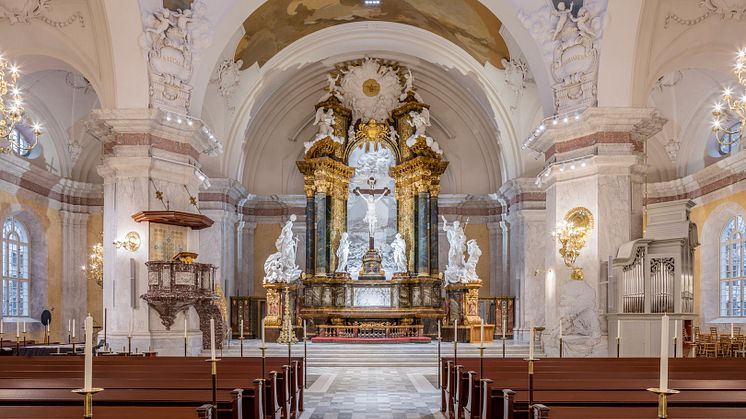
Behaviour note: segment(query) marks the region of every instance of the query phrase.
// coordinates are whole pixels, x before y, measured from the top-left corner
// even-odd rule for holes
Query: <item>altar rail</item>
[[[414,337],[420,337],[424,336],[424,325],[328,325],[319,325],[319,337],[326,337],[363,338],[391,338]]]

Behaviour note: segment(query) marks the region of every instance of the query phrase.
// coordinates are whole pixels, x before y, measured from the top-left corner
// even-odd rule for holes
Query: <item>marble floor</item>
[[[440,392],[436,387],[436,368],[394,367],[324,367],[322,368],[309,368],[308,375],[309,388],[305,391],[304,404],[305,410],[300,419],[386,419],[445,418],[440,412]]]

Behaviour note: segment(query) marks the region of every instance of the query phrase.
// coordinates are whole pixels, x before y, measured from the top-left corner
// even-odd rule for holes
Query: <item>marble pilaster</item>
[[[75,319],[77,324],[81,324],[90,310],[87,306],[87,275],[82,268],[88,264],[87,249],[87,225],[89,214],[64,210],[60,210],[62,225],[62,235],[63,267],[61,312],[57,314],[61,317],[63,325],[67,320]],[[80,334],[79,330],[76,334]]]

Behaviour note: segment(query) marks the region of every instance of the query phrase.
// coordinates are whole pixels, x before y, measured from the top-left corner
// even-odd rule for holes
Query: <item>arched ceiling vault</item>
[[[335,26],[319,31],[295,42],[276,55],[261,68],[255,66],[243,72],[241,76],[252,80],[250,88],[234,98],[236,105],[235,116],[226,130],[226,152],[217,170],[223,175],[243,179],[251,191],[256,193],[268,183],[260,181],[261,164],[266,161],[287,161],[292,167],[282,169],[282,179],[289,179],[298,151],[287,145],[291,143],[301,151],[304,139],[293,142],[286,140],[299,132],[311,136],[304,123],[323,92],[327,73],[335,63],[365,56],[394,59],[413,69],[417,89],[433,106],[433,117],[458,138],[451,140],[442,132],[443,139],[434,135],[446,152],[455,173],[462,158],[464,170],[474,172],[470,175],[457,173],[458,182],[454,182],[452,192],[489,193],[496,191],[504,180],[520,175],[527,167],[519,148],[517,134],[522,129],[513,125],[514,111],[507,109],[503,92],[498,88],[503,79],[500,73],[489,72],[458,46],[427,31],[406,25],[383,22],[359,22]],[[288,183],[282,180],[272,189],[290,191]],[[465,164],[474,159],[481,164]],[[457,144],[449,145],[447,141],[462,141]],[[449,156],[448,147],[455,148]]]

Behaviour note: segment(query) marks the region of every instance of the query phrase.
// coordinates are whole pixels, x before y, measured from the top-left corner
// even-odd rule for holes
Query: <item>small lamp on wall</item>
[[[116,248],[123,248],[131,252],[135,252],[139,249],[141,242],[140,235],[136,232],[132,231],[126,234],[123,241],[114,241],[113,243]]]

